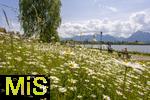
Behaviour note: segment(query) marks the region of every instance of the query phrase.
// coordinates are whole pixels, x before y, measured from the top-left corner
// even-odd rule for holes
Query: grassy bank
[[[8,74],[6,75],[14,74],[19,75],[30,74],[34,74],[50,75],[51,83],[51,100],[146,100],[150,99],[149,91],[150,87],[150,83],[149,79],[150,75],[150,67],[149,69],[150,63],[146,62],[128,61],[118,60],[110,54],[104,53],[99,52],[99,50],[76,47],[72,48],[73,47],[68,47],[64,45],[60,45],[59,43],[54,44],[50,44],[34,42],[31,40],[20,40],[19,38],[15,37],[12,42],[8,36],[0,36],[0,74]]]
[[[130,54],[141,55],[146,56],[150,56],[150,53],[146,53],[136,52],[129,52]]]

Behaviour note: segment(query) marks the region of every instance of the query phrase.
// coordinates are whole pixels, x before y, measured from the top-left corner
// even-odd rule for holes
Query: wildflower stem
[[[123,93],[125,94],[126,83],[127,79],[127,69],[129,68],[125,67],[125,70],[123,83]]]

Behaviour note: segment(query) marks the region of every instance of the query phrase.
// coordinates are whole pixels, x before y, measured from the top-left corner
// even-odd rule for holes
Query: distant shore
[[[111,45],[111,46],[114,51],[121,51],[125,48],[126,48],[129,50],[127,51],[133,54],[137,54],[150,55],[150,45]],[[107,50],[107,45],[100,45],[88,44],[84,45],[83,43],[82,45],[74,44],[77,46],[82,46],[88,48],[95,48],[99,49],[102,48],[103,50]],[[73,44],[72,46],[74,46]]]
[[[129,55],[131,55],[131,59],[137,61],[150,61],[150,53],[146,53],[136,52],[129,52]],[[115,49],[113,54],[116,54],[120,51],[115,51]],[[107,52],[107,50],[102,50],[104,53],[104,51]],[[97,49],[99,48],[95,48],[93,49]]]

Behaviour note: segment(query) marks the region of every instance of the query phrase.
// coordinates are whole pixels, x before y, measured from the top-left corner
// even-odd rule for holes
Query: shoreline
[[[143,52],[141,51],[141,52],[140,51],[134,51],[134,50],[132,51],[132,50],[128,50],[128,52],[132,54],[146,55],[146,56],[150,56],[150,52]],[[86,45],[78,45],[77,43],[76,46],[82,46],[82,47],[91,48],[91,49],[100,49],[100,45],[90,45],[90,44],[86,44]],[[107,45],[102,45],[102,47],[104,51],[107,51]],[[115,50],[115,48],[112,47],[113,51],[115,51],[115,52],[119,52],[120,50]],[[118,46],[131,46],[131,45],[118,45]],[[144,46],[144,45],[137,45],[137,46]],[[111,46],[116,46],[116,45],[111,45]],[[134,45],[135,47],[136,45]],[[98,46],[97,48],[96,46]],[[147,45],[150,46],[150,45]],[[146,46],[146,45],[145,45]]]
[[[142,52],[131,52],[131,51],[128,51],[129,55],[131,55],[131,60],[135,60],[135,61],[144,61],[144,62],[150,61],[150,53],[142,53]],[[117,57],[117,54],[119,51],[113,50],[113,52],[112,55],[115,55]],[[102,52],[107,53],[107,50],[106,49],[102,49]],[[101,50],[99,48],[88,48],[88,49],[97,49],[97,50]],[[87,47],[86,47],[87,48]],[[111,54],[111,53],[110,54]]]

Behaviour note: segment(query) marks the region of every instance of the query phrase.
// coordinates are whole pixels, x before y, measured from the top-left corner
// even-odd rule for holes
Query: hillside
[[[138,31],[136,32],[128,38],[124,40],[132,42],[136,41],[145,42],[150,42],[150,33],[146,32]]]
[[[125,61],[117,59],[113,56],[109,54],[105,53],[100,53],[99,50],[76,47],[72,48],[64,45],[60,45],[59,43],[54,44],[50,44],[34,42],[31,40],[22,40],[17,37],[13,36],[13,43],[9,36],[0,35],[0,74],[3,75],[47,75],[51,80],[51,86],[50,84],[51,93],[50,91],[51,100],[80,100],[78,99],[87,100],[115,100],[116,97],[119,100],[125,100],[123,99],[132,100],[146,100],[150,99],[148,95],[149,91],[149,74],[150,68],[149,70],[150,62],[137,62]],[[46,88],[41,88],[44,89]]]

